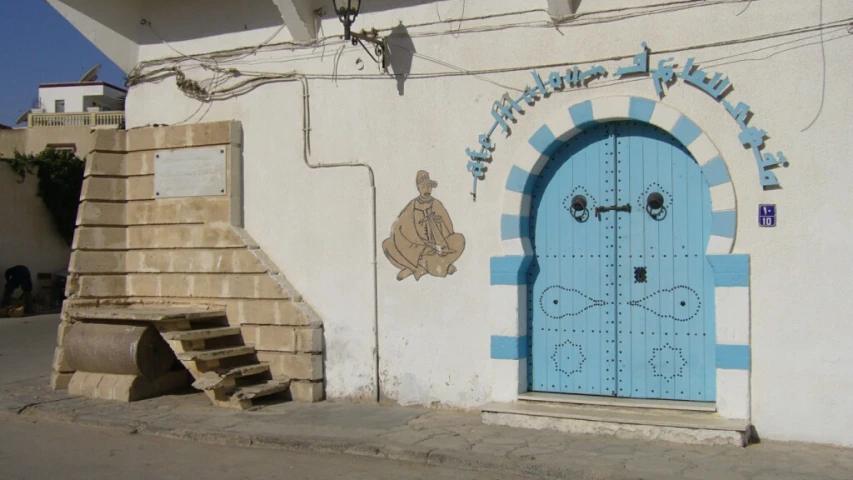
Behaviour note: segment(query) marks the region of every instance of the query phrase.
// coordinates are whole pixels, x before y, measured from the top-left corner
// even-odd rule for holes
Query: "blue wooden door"
[[[633,122],[613,122],[589,128],[564,145],[547,164],[534,189],[530,220],[535,259],[528,278],[529,340],[529,385],[531,390],[583,394],[709,401],[715,398],[713,277],[704,253],[711,232],[710,192],[698,165],[674,137],[650,125]]]

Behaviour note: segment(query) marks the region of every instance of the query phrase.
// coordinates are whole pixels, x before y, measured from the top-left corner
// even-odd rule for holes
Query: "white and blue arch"
[[[514,401],[519,391],[526,391],[527,323],[527,272],[533,260],[533,246],[530,238],[529,223],[532,190],[542,169],[561,145],[591,125],[608,121],[633,120],[654,125],[670,133],[684,145],[699,165],[710,189],[713,221],[712,233],[705,252],[715,273],[717,352],[717,406],[722,415],[732,418],[749,418],[749,380],[750,358],[749,317],[749,255],[732,255],[737,223],[737,204],[729,170],[723,158],[709,137],[689,118],[673,108],[657,101],[639,97],[614,96],[585,101],[571,106],[542,125],[509,157],[515,160],[506,179],[500,229],[503,255],[491,258],[492,299],[504,307],[499,310],[518,312],[515,318],[495,317],[491,341],[491,353],[495,378],[493,389],[494,399],[500,401]],[[517,302],[512,310],[508,308],[512,302]]]

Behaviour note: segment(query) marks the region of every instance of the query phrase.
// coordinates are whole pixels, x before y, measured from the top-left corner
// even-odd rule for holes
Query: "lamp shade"
[[[348,40],[350,37],[351,26],[355,20],[359,12],[361,4],[361,0],[333,0],[335,12],[344,26],[345,33],[344,37]]]
[[[340,16],[345,15],[352,18],[349,19],[352,20],[357,16],[360,9],[361,0],[333,0],[334,8],[336,13]]]

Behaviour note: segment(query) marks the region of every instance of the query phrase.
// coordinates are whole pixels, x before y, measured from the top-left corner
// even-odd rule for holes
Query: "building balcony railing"
[[[31,113],[28,117],[28,127],[35,127],[83,126],[102,127],[113,127],[118,126],[124,123],[125,116],[125,112],[121,111],[107,111],[105,112],[89,112],[67,113]]]

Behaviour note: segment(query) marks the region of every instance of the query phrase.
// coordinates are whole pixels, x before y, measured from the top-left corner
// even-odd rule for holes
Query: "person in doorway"
[[[0,308],[10,306],[13,293],[19,288],[23,291],[22,297],[24,301],[24,314],[30,314],[34,313],[32,298],[33,285],[29,269],[26,266],[18,265],[5,270],[5,285],[2,298],[0,302]]]
[[[416,184],[420,195],[412,200],[402,211],[393,225],[390,237],[384,241],[382,245],[385,255],[393,265],[400,269],[396,279],[401,280],[413,275],[417,281],[426,274],[442,278],[455,273],[457,269],[453,264],[459,259],[465,249],[465,239],[462,234],[454,232],[453,225],[448,212],[440,201],[432,197],[432,190],[438,186],[437,182],[431,180],[428,171],[419,171],[416,176]]]

